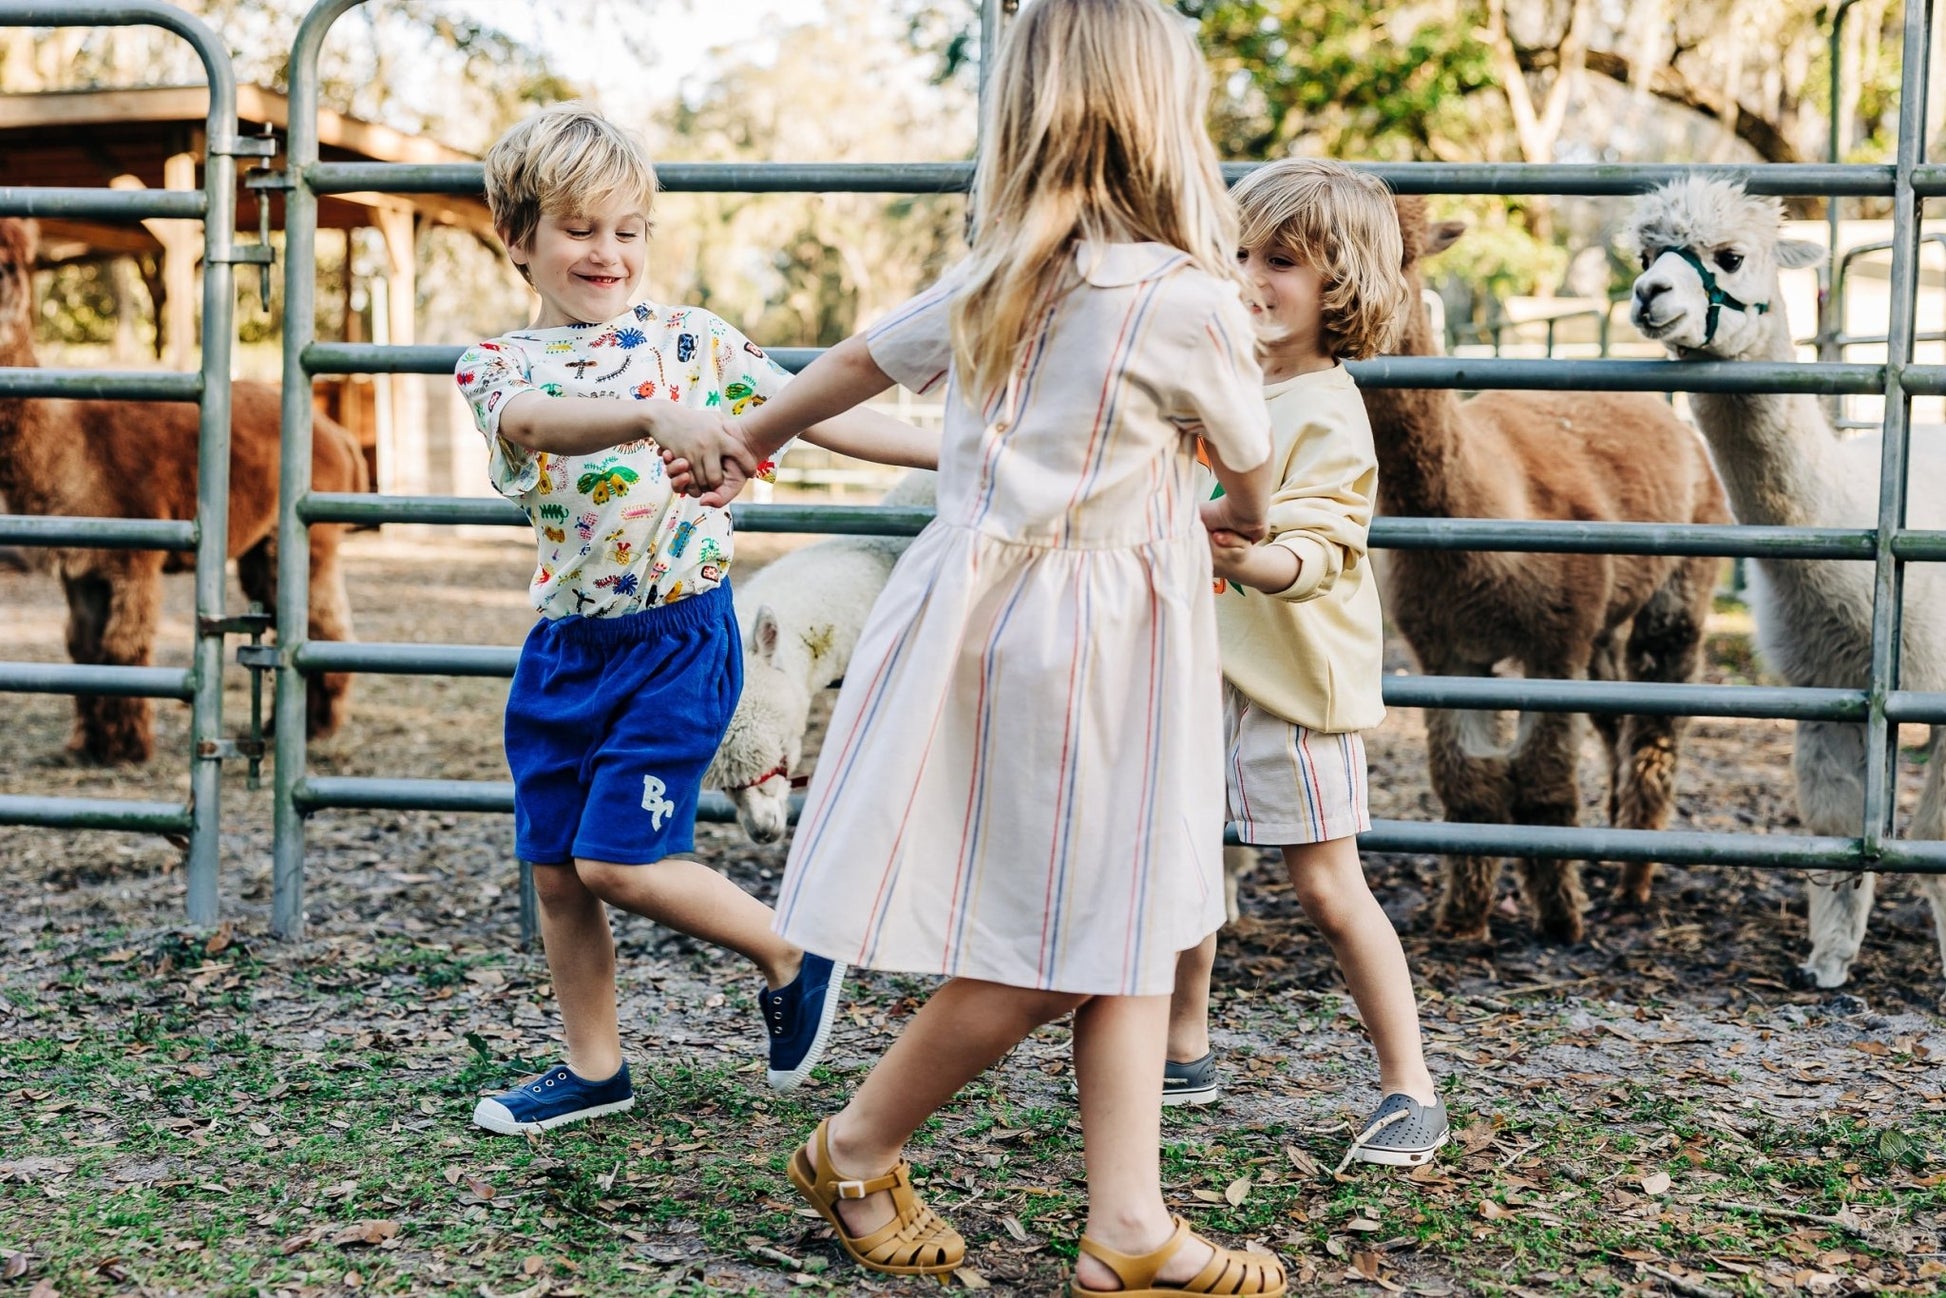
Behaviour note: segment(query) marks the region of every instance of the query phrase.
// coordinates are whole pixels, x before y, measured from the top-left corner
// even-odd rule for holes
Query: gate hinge
[[[226,739],[201,741],[197,747],[197,757],[205,759],[228,760],[247,758],[254,764],[260,762],[266,750],[265,740],[253,739]]]
[[[237,652],[237,661],[239,665],[253,671],[276,671],[281,666],[279,648],[275,645],[251,644],[239,646]]]
[[[227,255],[214,256],[208,259],[219,264],[254,264],[267,267],[275,263],[275,251],[271,245],[262,242],[251,244],[233,244]]]

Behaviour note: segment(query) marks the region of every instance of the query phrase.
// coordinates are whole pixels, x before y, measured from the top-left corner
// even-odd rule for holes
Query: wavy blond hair
[[[1072,248],[1079,241],[1153,241],[1179,248],[1210,274],[1235,278],[1236,220],[1203,119],[1209,95],[1208,72],[1186,24],[1152,0],[1035,0],[1015,19],[1002,44],[992,78],[973,187],[973,247],[950,315],[954,357],[965,397],[978,408],[999,393],[1034,332],[1033,319],[1075,282]]]
[[[1320,346],[1336,359],[1364,359],[1392,347],[1404,323],[1411,290],[1403,272],[1403,241],[1392,194],[1383,181],[1327,159],[1282,159],[1251,172],[1233,191],[1241,215],[1241,247],[1280,251],[1317,271],[1322,279]]]
[[[647,225],[658,185],[654,169],[643,147],[628,133],[581,102],[569,101],[549,106],[509,128],[492,146],[484,159],[485,193],[494,227],[508,249],[528,246],[542,215],[584,215],[618,198],[633,205]],[[515,263],[523,278],[529,278],[527,268]]]

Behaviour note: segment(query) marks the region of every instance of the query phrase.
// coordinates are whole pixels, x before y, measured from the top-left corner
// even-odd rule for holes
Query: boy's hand
[[[1235,513],[1229,496],[1225,495],[1214,500],[1203,502],[1199,507],[1201,518],[1207,531],[1214,535],[1219,532],[1230,533],[1245,543],[1252,543],[1263,538],[1267,531],[1267,521],[1260,517],[1243,517]]]
[[[727,471],[733,464],[745,479],[755,471],[757,462],[726,419],[710,412],[677,405],[662,405],[651,413],[650,434],[661,450],[665,463],[675,460],[684,461],[694,489],[713,489],[724,483]]]
[[[726,456],[721,462],[721,478],[714,488],[705,489],[690,463],[665,449],[661,454],[672,491],[697,498],[700,504],[712,508],[725,508],[755,475],[744,470],[741,460]]]

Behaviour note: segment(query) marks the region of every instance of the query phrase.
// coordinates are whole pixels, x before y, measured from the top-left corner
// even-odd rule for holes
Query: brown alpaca
[[[1730,519],[1701,439],[1657,395],[1496,390],[1462,402],[1453,391],[1366,389],[1380,467],[1378,512],[1399,516],[1719,523]],[[1485,675],[1509,659],[1531,678],[1685,681],[1693,676],[1719,561],[1712,558],[1411,550],[1390,555],[1387,608],[1426,674]],[[1490,713],[1427,710],[1430,780],[1452,822],[1569,825],[1578,823],[1577,717],[1566,713],[1523,714],[1511,750],[1499,746]],[[1619,827],[1660,829],[1668,823],[1681,722],[1676,717],[1598,717],[1610,758],[1610,820]],[[1545,937],[1580,941],[1585,899],[1575,861],[1524,860],[1519,865],[1524,892]],[[1498,858],[1450,857],[1437,925],[1459,937],[1485,939],[1500,866]],[[1456,221],[1429,225],[1422,199],[1397,200],[1414,302],[1420,289],[1417,262],[1449,246],[1466,228]],[[1630,863],[1619,885],[1617,901],[1638,906],[1649,900],[1655,866]],[[1405,355],[1433,355],[1428,318],[1414,310],[1399,349]]]
[[[198,411],[192,404],[49,399],[0,400],[0,494],[19,513],[189,520],[195,518]],[[162,573],[191,567],[194,555],[106,549],[62,549],[51,552],[69,603],[68,649],[77,664],[149,665],[159,613]],[[275,608],[274,532],[277,508],[279,452],[279,390],[271,384],[234,383],[228,544],[246,594]],[[0,218],[0,366],[31,367],[38,364],[32,343],[34,228],[29,222]],[[90,761],[112,763],[146,761],[153,749],[150,700],[79,696],[73,748]],[[349,605],[337,557],[342,527],[313,527],[310,534],[311,564],[310,637],[350,639]],[[319,418],[313,460],[314,485],[325,492],[363,490],[366,476],[357,443],[343,427]],[[350,677],[330,674],[310,682],[307,729],[319,736],[330,733],[343,719]]]

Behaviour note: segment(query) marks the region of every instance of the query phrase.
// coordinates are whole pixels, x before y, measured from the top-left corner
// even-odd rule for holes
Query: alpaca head
[[[726,790],[736,807],[739,824],[753,841],[766,844],[782,837],[787,827],[791,784],[789,776],[801,760],[802,740],[808,724],[811,698],[800,674],[787,670],[776,661],[781,629],[773,611],[766,605],[758,610],[745,650],[743,691],[704,784]]]
[[[33,295],[32,280],[37,244],[37,228],[35,222],[9,218],[0,218],[0,350],[11,350],[28,345],[32,337]]]
[[[1816,265],[1825,256],[1822,247],[1805,241],[1779,238],[1783,205],[1775,198],[1749,195],[1739,183],[1687,175],[1638,199],[1624,237],[1638,253],[1644,271],[1635,281],[1629,316],[1636,329],[1676,354],[1697,353],[1716,358],[1736,358],[1757,351],[1767,340],[1771,326],[1763,316],[1780,310],[1778,270]]]
[[[1398,196],[1394,201],[1403,242],[1403,269],[1412,291],[1412,302],[1418,304],[1423,286],[1419,265],[1424,260],[1446,250],[1467,231],[1467,223],[1457,220],[1434,221],[1429,217],[1426,200],[1418,195]],[[1412,311],[1395,350],[1401,355],[1432,355],[1443,348],[1433,346],[1430,317],[1424,309]]]

